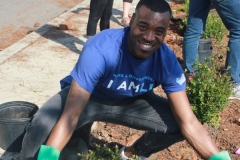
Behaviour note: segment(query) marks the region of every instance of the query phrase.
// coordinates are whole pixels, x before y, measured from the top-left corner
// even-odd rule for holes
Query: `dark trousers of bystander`
[[[92,36],[96,34],[97,24],[100,18],[100,31],[105,30],[103,29],[108,29],[110,25],[110,18],[112,14],[113,0],[91,0],[90,5],[90,12],[87,27],[87,36]]]

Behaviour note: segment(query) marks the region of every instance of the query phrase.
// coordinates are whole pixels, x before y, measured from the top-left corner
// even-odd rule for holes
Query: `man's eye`
[[[144,26],[139,26],[140,30],[145,30],[147,28]]]
[[[164,33],[164,31],[162,30],[157,30],[156,33],[158,35],[163,35]]]

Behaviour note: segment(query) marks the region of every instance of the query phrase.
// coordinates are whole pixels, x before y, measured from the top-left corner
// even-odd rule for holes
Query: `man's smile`
[[[156,45],[153,44],[139,41],[137,42],[139,43],[142,50],[150,50]]]

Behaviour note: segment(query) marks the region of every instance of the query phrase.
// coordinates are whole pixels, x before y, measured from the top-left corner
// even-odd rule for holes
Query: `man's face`
[[[131,28],[129,34],[128,45],[131,53],[135,58],[139,59],[143,59],[147,58],[153,54],[160,46],[165,38],[170,19],[170,13],[168,12],[161,13],[155,12],[152,11],[145,6],[143,4],[133,16],[131,20],[130,25]]]

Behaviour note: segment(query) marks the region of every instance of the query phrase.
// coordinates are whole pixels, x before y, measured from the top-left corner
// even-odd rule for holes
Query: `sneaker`
[[[127,17],[123,17],[121,21],[121,25],[124,27],[130,26],[129,25],[131,18]]]
[[[83,38],[84,36],[87,40],[93,37],[95,35],[85,35],[87,34],[83,35]]]
[[[240,85],[239,85],[233,88],[233,95],[230,96],[229,99],[236,99],[240,100]]]
[[[132,158],[128,158],[130,157],[125,156],[124,152],[127,147],[128,146],[125,146],[121,148],[120,152],[120,156],[121,160],[132,160]],[[143,156],[138,156],[138,160],[145,160],[147,159]]]
[[[89,39],[93,37],[94,36],[88,36],[87,34],[86,38]]]

